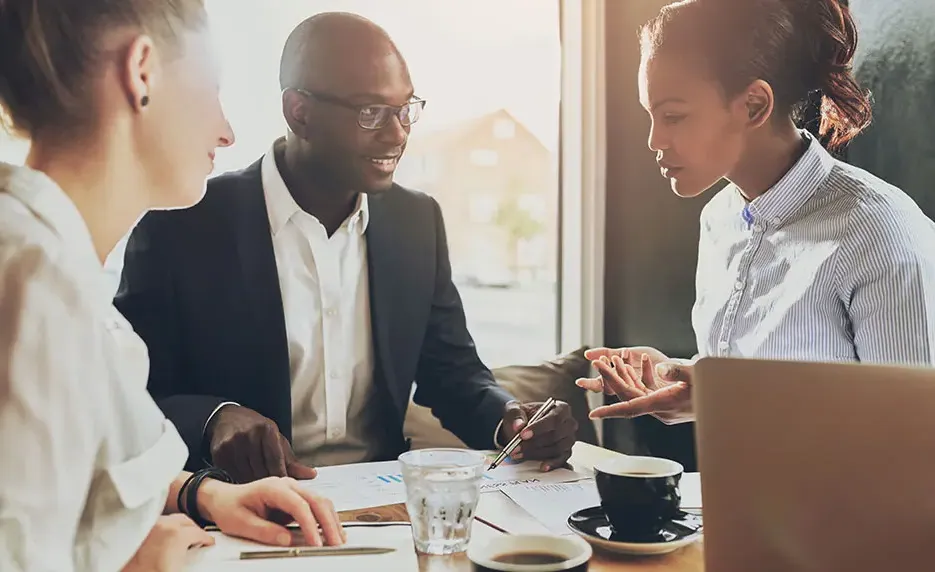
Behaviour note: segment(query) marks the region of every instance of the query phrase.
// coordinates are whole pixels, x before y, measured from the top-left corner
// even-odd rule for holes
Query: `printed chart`
[[[312,480],[302,481],[302,486],[331,500],[337,511],[353,510],[405,502],[405,487],[398,461],[388,461],[319,468],[318,477]],[[539,464],[534,462],[503,464],[495,469],[484,473],[481,488],[482,492],[498,491],[504,487],[526,484],[549,483],[561,483],[579,480],[587,477],[566,469],[561,469],[547,473],[539,472]]]

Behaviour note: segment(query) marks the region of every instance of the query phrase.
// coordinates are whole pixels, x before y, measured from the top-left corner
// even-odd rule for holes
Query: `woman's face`
[[[138,131],[138,155],[146,168],[147,178],[151,183],[151,206],[157,208],[175,208],[191,206],[203,198],[206,178],[213,171],[215,149],[233,144],[234,135],[221,107],[219,99],[219,82],[215,59],[207,30],[185,32],[180,36],[179,44],[170,57],[160,60],[158,79],[154,77],[151,87],[150,101],[141,114],[146,120]]]
[[[652,122],[648,142],[649,148],[656,153],[662,175],[668,179],[674,192],[681,197],[695,197],[716,184],[732,170],[739,160],[744,146],[744,137],[749,118],[742,96],[728,102],[720,85],[703,73],[703,66],[693,65],[693,60],[662,53],[642,58],[639,74],[640,103],[649,112]]]

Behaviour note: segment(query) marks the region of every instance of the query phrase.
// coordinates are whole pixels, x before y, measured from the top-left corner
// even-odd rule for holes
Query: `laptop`
[[[693,396],[697,419],[696,438],[703,496],[705,569],[718,572],[805,572],[935,570],[935,369],[851,364],[828,364],[717,358],[704,358],[696,363]]]

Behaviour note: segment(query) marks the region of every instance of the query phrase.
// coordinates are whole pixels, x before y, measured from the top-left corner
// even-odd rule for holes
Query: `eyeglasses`
[[[318,92],[314,92],[299,88],[292,88],[297,92],[308,97],[359,112],[357,122],[359,127],[366,130],[378,130],[383,128],[393,116],[398,118],[402,126],[409,126],[417,122],[427,101],[418,98],[414,98],[401,106],[396,106],[385,104],[372,104],[364,105],[356,104],[335,96]]]

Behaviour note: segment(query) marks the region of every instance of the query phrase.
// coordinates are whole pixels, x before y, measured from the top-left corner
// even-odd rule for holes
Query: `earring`
[[[143,107],[147,106],[150,100],[148,95],[143,95],[139,104]]]

